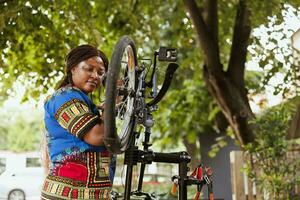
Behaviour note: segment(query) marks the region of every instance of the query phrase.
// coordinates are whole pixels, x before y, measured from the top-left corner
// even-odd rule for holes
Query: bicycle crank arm
[[[147,106],[152,106],[158,103],[164,96],[168,90],[170,86],[173,76],[178,67],[179,67],[177,63],[170,63],[168,66],[164,80],[163,84],[161,89],[157,95],[154,99],[147,103]]]

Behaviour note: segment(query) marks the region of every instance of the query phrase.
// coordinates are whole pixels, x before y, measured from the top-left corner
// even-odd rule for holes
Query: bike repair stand
[[[154,123],[152,115],[153,111],[157,110],[157,104],[163,97],[166,93],[170,85],[174,73],[178,67],[178,63],[174,63],[177,59],[177,52],[175,48],[160,47],[159,51],[154,53],[154,67],[151,76],[151,80],[148,82],[145,81],[145,71],[141,70],[141,79],[139,83],[137,96],[136,97],[137,105],[133,119],[133,125],[141,124],[145,127],[143,146],[143,150],[139,150],[134,141],[140,136],[139,132],[133,132],[134,137],[130,142],[129,148],[125,151],[125,155],[124,162],[127,166],[126,173],[125,192],[124,196],[125,200],[130,200],[130,195],[146,196],[146,200],[152,199],[150,194],[142,192],[142,187],[145,168],[147,164],[151,164],[152,162],[167,163],[174,163],[179,165],[179,173],[176,178],[179,188],[179,200],[187,200],[187,185],[199,185],[200,190],[204,184],[211,184],[210,176],[206,176],[208,181],[205,179],[194,178],[193,176],[187,176],[188,168],[188,164],[191,159],[187,152],[165,153],[160,153],[154,152],[148,148],[152,145],[149,142],[151,133],[151,129]],[[156,58],[160,61],[165,61],[169,62],[166,72],[163,84],[159,92],[157,94],[156,67]],[[133,166],[138,164],[136,163],[141,163],[140,174],[137,191],[131,192],[131,186],[133,170]],[[153,99],[149,102],[145,103],[145,95],[146,87],[152,88]]]
[[[196,175],[187,176],[187,172],[189,171],[188,164],[191,159],[187,152],[163,153],[154,152],[148,148],[152,145],[149,143],[151,132],[151,128],[153,125],[153,121],[151,113],[146,111],[148,123],[144,123],[145,129],[145,138],[143,143],[144,149],[140,151],[137,146],[132,146],[125,151],[125,155],[124,162],[127,166],[125,187],[125,191],[124,200],[130,200],[130,195],[146,196],[146,200],[150,200],[152,199],[150,195],[142,191],[142,186],[144,173],[146,164],[150,164],[153,162],[179,164],[179,176],[173,176],[172,180],[177,182],[179,189],[179,200],[187,200],[187,185],[197,185],[198,191],[197,193],[200,197],[200,192],[202,188],[205,184],[209,186],[209,194],[211,194],[209,199],[212,200],[213,199],[212,190],[212,182],[210,178],[211,174],[204,172],[199,175],[199,167],[196,169],[198,173]],[[140,175],[138,183],[138,187],[136,191],[131,192],[131,187],[133,166],[141,162]],[[137,131],[134,135],[138,137]],[[150,123],[152,120],[152,124]]]
[[[187,178],[187,174],[188,169],[187,165],[190,161],[190,156],[186,152],[170,153],[157,153],[150,150],[145,151],[139,150],[135,146],[125,152],[125,163],[127,166],[127,172],[126,177],[128,174],[130,178],[126,179],[125,188],[125,200],[130,199],[131,192],[132,170],[133,166],[137,164],[137,163],[141,163],[141,171],[145,171],[145,165],[153,162],[168,163],[179,163],[179,179],[178,183],[179,187],[179,195],[182,199],[186,199],[187,193],[187,189],[185,186]],[[137,191],[131,193],[138,196],[145,195],[150,198],[149,194],[142,192],[143,173],[141,173],[139,178],[138,187]]]

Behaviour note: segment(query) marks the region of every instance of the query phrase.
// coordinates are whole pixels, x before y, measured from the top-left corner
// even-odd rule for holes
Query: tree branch
[[[246,58],[247,52],[248,42],[250,35],[251,30],[250,21],[250,12],[247,6],[247,4],[246,0],[240,0],[238,6],[234,29],[232,45],[231,52],[228,69],[228,73],[231,78],[231,79],[238,89],[243,93],[247,91],[243,91],[245,87],[244,80],[244,75]]]
[[[210,70],[215,71],[221,71],[222,69],[220,64],[220,60],[219,56],[218,47],[213,38],[213,33],[211,33],[208,27],[205,23],[200,11],[195,1],[193,0],[184,0],[184,4],[189,14],[194,26],[197,33],[199,42],[202,49],[204,53],[205,61]]]
[[[204,10],[203,17],[204,15],[204,20],[207,26],[207,28],[209,32],[212,37],[212,39],[216,46],[218,55],[219,55],[218,35],[218,18],[217,9],[218,5],[217,0],[205,0],[204,3]]]

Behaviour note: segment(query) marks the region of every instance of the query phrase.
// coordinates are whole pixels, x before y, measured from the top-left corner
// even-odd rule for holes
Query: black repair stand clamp
[[[125,200],[129,200],[131,194],[148,196],[151,199],[148,194],[142,192],[142,184],[145,167],[146,164],[151,164],[152,162],[167,163],[175,163],[179,164],[179,176],[180,178],[178,182],[179,188],[179,193],[180,199],[187,199],[187,188],[186,186],[188,178],[187,175],[188,170],[189,170],[187,166],[191,159],[187,152],[167,153],[157,153],[150,150],[145,151],[139,150],[136,146],[126,149],[124,162],[127,166],[126,178],[125,187]],[[137,163],[141,163],[141,171],[139,179],[138,188],[136,192],[131,192],[131,187],[133,167],[135,165],[137,165]]]

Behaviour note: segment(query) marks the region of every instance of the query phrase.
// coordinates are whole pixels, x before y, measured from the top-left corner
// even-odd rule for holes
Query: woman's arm
[[[83,140],[87,143],[91,145],[97,146],[105,144],[103,143],[104,135],[104,124],[102,123],[99,124],[97,124],[84,135]]]
[[[104,107],[105,107],[104,103],[97,107],[100,113],[100,123],[95,125],[93,128],[88,131],[82,139],[87,143],[91,145],[99,146],[104,144],[104,118],[103,120],[104,112]]]

